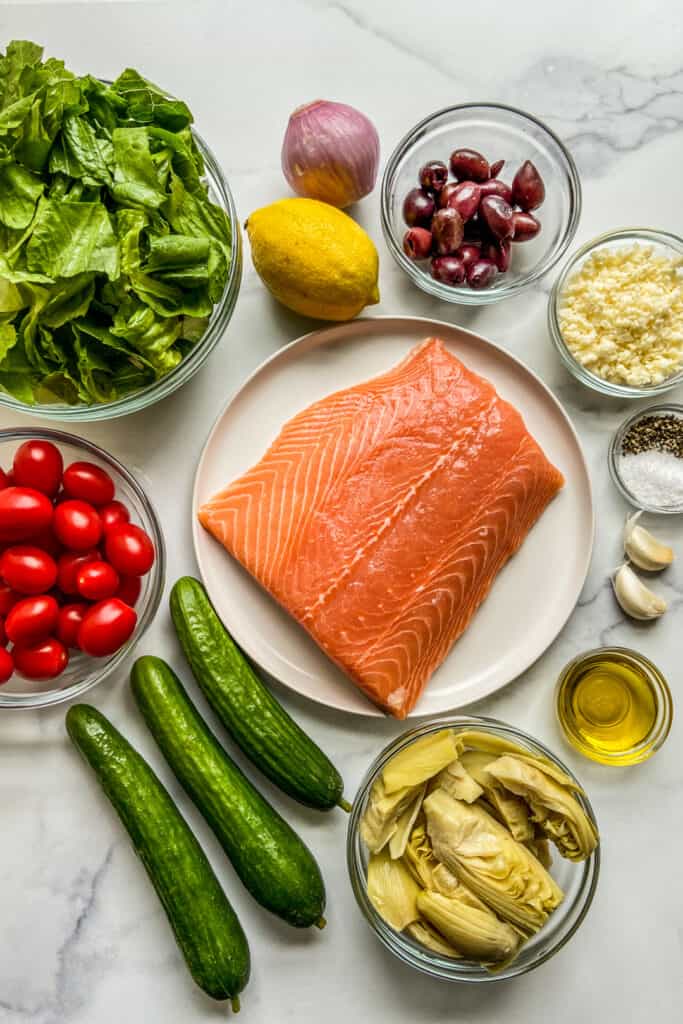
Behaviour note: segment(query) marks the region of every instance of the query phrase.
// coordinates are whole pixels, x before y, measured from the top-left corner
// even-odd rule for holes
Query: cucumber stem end
[[[327,923],[325,918],[326,917],[322,916],[315,922],[315,926],[321,930],[324,929]]]
[[[347,813],[350,813],[352,809],[352,804],[348,801],[342,796],[337,803],[337,807],[338,806]]]
[[[240,1010],[240,1001],[238,996],[236,996],[231,999],[231,1006],[233,1013],[238,1013]]]

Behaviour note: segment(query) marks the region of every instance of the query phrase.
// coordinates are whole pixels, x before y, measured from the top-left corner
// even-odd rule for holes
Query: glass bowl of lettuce
[[[235,205],[226,180],[212,152],[193,128],[189,107],[127,68],[114,82],[74,74],[32,42],[13,41],[0,58],[0,404],[55,419],[105,419],[137,411],[171,394],[196,372],[222,336],[234,309],[241,278],[241,242]]]

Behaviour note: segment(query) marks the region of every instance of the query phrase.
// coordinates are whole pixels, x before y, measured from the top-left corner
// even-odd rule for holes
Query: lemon
[[[366,306],[378,302],[378,255],[372,240],[348,215],[326,203],[305,198],[292,198],[278,201],[251,214],[246,225],[255,269],[273,296],[284,305],[295,312],[318,319],[341,321],[352,319]]]

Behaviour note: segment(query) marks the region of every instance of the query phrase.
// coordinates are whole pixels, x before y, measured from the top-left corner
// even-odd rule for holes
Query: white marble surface
[[[134,65],[189,101],[201,129],[229,174],[241,215],[286,193],[279,167],[280,141],[287,115],[299,103],[319,95],[354,103],[372,116],[380,132],[384,158],[407,127],[433,109],[455,102],[488,99],[517,103],[548,121],[568,142],[577,160],[584,184],[584,210],[576,243],[608,228],[634,222],[683,232],[680,183],[683,149],[683,10],[674,0],[635,4],[581,0],[566,5],[530,0],[525,4],[400,4],[396,0],[199,2],[181,4],[0,5],[0,41],[19,36],[38,39],[76,68],[112,77],[125,65]],[[521,980],[473,988],[436,983],[401,966],[379,945],[357,912],[345,875],[345,816],[308,813],[264,787],[317,853],[327,881],[329,926],[323,934],[298,934],[259,909],[241,887],[207,828],[183,797],[181,803],[227,887],[250,937],[254,972],[242,1003],[245,1023],[388,1021],[472,1024],[674,1022],[683,1013],[682,926],[683,761],[677,724],[667,745],[650,764],[631,770],[603,769],[566,752],[553,721],[552,692],[557,672],[574,653],[605,641],[635,646],[653,658],[669,676],[678,699],[683,578],[679,567],[661,583],[673,611],[653,628],[623,621],[605,578],[619,557],[618,535],[624,509],[607,476],[605,454],[609,436],[628,408],[576,387],[559,366],[546,336],[545,311],[549,279],[528,295],[476,314],[443,305],[408,286],[390,259],[381,239],[376,193],[357,213],[380,247],[382,303],[373,313],[422,313],[472,326],[516,352],[544,377],[568,408],[588,452],[598,512],[596,551],[581,603],[563,633],[532,671],[475,709],[511,721],[559,748],[579,773],[596,806],[603,834],[603,873],[594,906],[577,937],[554,960]],[[63,708],[41,715],[6,713],[0,718],[0,1015],[1,1024],[150,1024],[218,1021],[225,1015],[190,983],[154,895],[118,823],[63,736]],[[250,369],[312,324],[277,308],[266,296],[247,259],[240,300],[225,339],[204,368],[182,392],[144,414],[81,431],[139,470],[161,512],[169,547],[169,581],[195,569],[190,544],[189,493],[196,457],[215,414]],[[369,760],[400,725],[335,715],[280,692],[285,703],[337,760],[352,794]],[[179,791],[135,714],[123,675],[90,696],[148,756],[175,794]],[[139,650],[161,654],[183,668],[167,615],[163,609]],[[665,530],[683,548],[682,527],[669,520]]]

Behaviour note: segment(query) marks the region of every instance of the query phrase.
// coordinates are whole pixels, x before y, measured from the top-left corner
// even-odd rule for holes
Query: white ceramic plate
[[[455,326],[422,318],[379,317],[358,320],[317,331],[287,345],[260,366],[219,415],[200,458],[193,496],[195,550],[200,572],[213,604],[233,638],[262,669],[293,690],[329,707],[365,715],[380,714],[295,622],[198,523],[195,513],[200,505],[257,461],[288,419],[313,402],[341,388],[357,384],[392,367],[417,343],[434,334],[469,367],[491,380],[501,394],[521,411],[528,427],[566,479],[566,485],[541,518],[521,548],[496,578],[492,591],[425,690],[411,716],[443,713],[488,695],[524,672],[554,640],[575,606],[589,568],[594,526],[590,481],[580,443],[562,407],[540,379],[514,357],[482,337]]]

